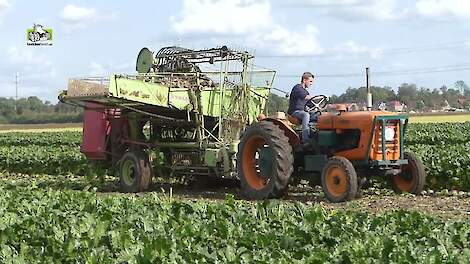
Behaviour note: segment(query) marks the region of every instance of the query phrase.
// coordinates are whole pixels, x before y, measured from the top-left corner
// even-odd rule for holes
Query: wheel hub
[[[258,149],[259,157],[257,163],[259,167],[259,176],[265,180],[269,179],[272,172],[273,163],[272,162],[272,152],[270,148],[268,147],[262,146],[262,147]]]
[[[335,185],[339,185],[340,181],[340,179],[337,175],[335,176],[334,177],[333,181]]]
[[[333,166],[328,170],[327,175],[327,187],[329,190],[329,192],[336,196],[339,196],[343,195],[346,191],[346,179],[345,181],[346,176],[345,172],[339,167],[337,166]]]
[[[123,177],[122,177],[126,185],[132,185],[136,177],[136,169],[133,162],[130,160],[126,160],[123,165],[122,174]]]
[[[245,177],[248,183],[252,188],[256,189],[260,189],[264,188],[267,184],[269,180],[272,169],[272,153],[270,149],[265,147],[265,142],[264,138],[255,136],[249,139],[246,143],[242,154],[243,164],[243,169]]]

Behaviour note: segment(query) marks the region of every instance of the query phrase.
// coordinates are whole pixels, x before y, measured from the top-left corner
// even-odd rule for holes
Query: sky
[[[275,88],[288,92],[298,82],[302,72],[309,71],[316,75],[315,82],[310,92],[314,94],[341,94],[349,87],[365,86],[365,68],[370,66],[372,86],[388,86],[395,90],[401,83],[415,83],[418,87],[437,88],[445,85],[453,89],[455,81],[462,80],[470,84],[470,1],[466,0],[286,0],[204,0],[150,1],[42,1],[0,0],[0,96],[15,97],[15,73],[18,72],[18,97],[36,96],[55,103],[60,90],[65,89],[69,78],[88,76],[108,76],[113,73],[123,73],[134,74],[136,57],[141,48],[146,47],[157,52],[161,47],[174,45],[194,49],[218,47],[225,45],[233,49],[249,51],[255,55],[254,65],[276,70]],[[53,30],[53,46],[26,46],[26,29],[32,27],[35,22]]]

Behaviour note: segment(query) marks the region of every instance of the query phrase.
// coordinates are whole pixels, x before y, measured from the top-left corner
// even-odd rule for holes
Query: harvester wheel
[[[149,159],[149,155],[142,151],[133,152],[129,151],[124,154],[119,163],[120,188],[122,192],[133,193],[146,191],[149,187],[151,183],[152,173],[152,168]]]
[[[343,157],[337,156],[332,156],[325,165],[323,169],[321,177],[322,187],[324,191],[326,197],[329,201],[334,202],[340,202],[352,200],[356,195],[358,188],[358,184],[357,175],[354,167],[351,162],[347,159]]]
[[[407,192],[416,194],[420,194],[422,192],[425,182],[426,174],[423,163],[421,161],[414,153],[408,152],[404,152],[404,158],[408,160],[408,164],[401,167],[402,171],[400,175],[391,176],[390,182],[393,190],[399,193],[403,192]]]
[[[237,164],[241,186],[241,190],[244,196],[249,199],[260,199],[277,198],[283,195],[287,190],[289,180],[293,172],[293,168],[294,160],[292,148],[287,137],[282,129],[275,124],[269,121],[262,121],[249,126],[245,131],[240,142],[237,157]]]

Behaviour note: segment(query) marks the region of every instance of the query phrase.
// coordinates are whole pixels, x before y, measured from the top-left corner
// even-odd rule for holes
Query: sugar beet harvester
[[[254,69],[252,62],[253,56],[246,52],[235,51],[224,47],[196,51],[177,47],[163,48],[155,54],[146,48],[141,49],[137,59],[136,75],[114,74],[109,79],[101,78],[70,79],[66,90],[59,95],[60,101],[84,107],[83,138],[81,149],[88,159],[99,161],[110,168],[114,168],[119,176],[121,189],[125,192],[139,192],[147,190],[154,176],[170,177],[184,175],[240,179],[242,193],[249,199],[263,199],[280,197],[285,193],[290,183],[303,179],[322,185],[325,195],[330,201],[337,202],[353,199],[369,175],[384,175],[390,182],[395,191],[420,193],[426,180],[422,162],[413,154],[404,151],[404,136],[408,120],[406,116],[380,111],[356,112],[322,113],[306,144],[301,144],[295,120],[280,113],[265,118],[266,104],[275,75],[275,71]],[[322,111],[326,104],[326,96],[316,96],[309,103],[308,111]]]

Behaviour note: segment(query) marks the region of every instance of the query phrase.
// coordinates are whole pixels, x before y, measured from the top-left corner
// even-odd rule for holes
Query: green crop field
[[[0,133],[5,132],[50,132],[71,131],[82,131],[82,125],[83,124],[79,123],[54,124],[0,124]]]
[[[410,122],[413,123],[439,123],[460,122],[469,122],[470,120],[470,114],[466,113],[467,114],[447,114],[433,115],[411,116],[410,118]]]
[[[131,195],[118,193],[114,177],[89,164],[79,151],[81,139],[81,131],[17,132],[0,133],[0,263],[226,263],[466,263],[470,257],[470,153],[470,122],[439,124],[410,124],[407,130],[406,148],[417,153],[423,161],[428,175],[425,194],[421,196],[393,194],[389,189],[381,189],[374,185],[365,191],[364,197],[348,203],[330,205],[317,189],[306,186],[296,187],[283,199],[263,202],[251,202],[238,199],[237,188],[222,188],[207,192],[160,182],[155,183],[150,193]]]
[[[2,188],[0,198],[1,259],[4,264],[14,259],[18,263],[162,263],[217,263],[323,263],[327,262],[348,263],[432,263],[436,262],[463,263],[470,258],[470,222],[461,220],[445,221],[418,213],[400,210],[371,216],[365,213],[336,210],[326,210],[319,205],[309,206],[301,203],[269,202],[250,203],[227,197],[224,202],[171,200],[152,193],[141,196],[117,196],[101,198],[93,193],[20,188],[6,189]]]

